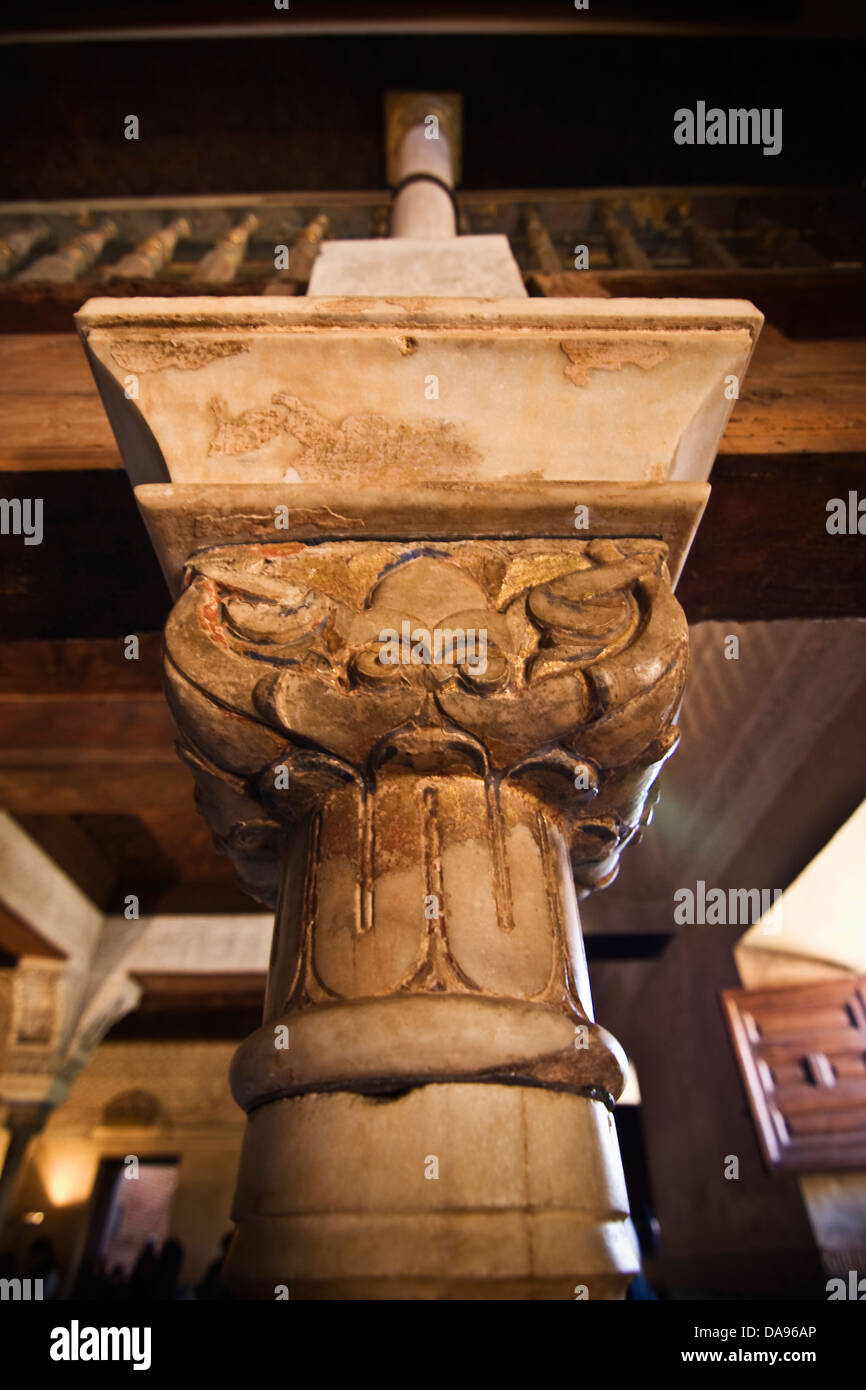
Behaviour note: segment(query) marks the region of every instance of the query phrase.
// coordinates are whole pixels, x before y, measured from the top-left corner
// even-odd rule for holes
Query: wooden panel
[[[795,342],[784,337],[772,324],[765,324],[720,446],[720,455],[747,454],[849,453],[866,450],[866,339]],[[866,326],[866,305],[860,327]]]
[[[0,705],[0,765],[6,768],[18,766],[52,766],[56,774],[58,764],[64,761],[76,764],[80,776],[86,776],[86,765],[114,761],[120,771],[123,765],[140,763],[173,765],[177,761],[174,749],[175,730],[166,703],[160,693],[118,698],[70,695],[61,697],[33,695],[20,699],[6,697]]]
[[[13,813],[64,815],[85,812],[139,812],[147,808],[173,809],[187,807],[192,793],[191,776],[174,753],[175,729],[162,692],[95,695],[30,693],[0,697],[0,805]]]
[[[781,456],[719,456],[711,475],[712,492],[676,592],[691,623],[710,619],[740,621],[792,618],[810,619],[866,616],[866,549],[861,535],[831,535],[826,530],[828,500],[847,497],[851,489],[866,498],[866,452],[852,454]]]
[[[722,993],[724,1011],[765,1160],[772,1170],[814,1172],[866,1167],[866,980],[827,982],[813,985],[765,990],[727,990]]]
[[[139,1007],[123,1018],[110,1030],[103,1045],[116,1042],[185,1040],[198,1042],[223,1040],[241,1042],[259,1027],[262,1021],[263,995],[236,1008],[237,996],[227,996],[223,1004],[213,1006],[205,996],[181,1002],[156,996],[151,1000],[146,994]]]
[[[0,334],[0,468],[122,468],[118,450],[77,333],[68,331],[72,319],[66,319],[67,332],[51,334]]]
[[[139,654],[137,659],[126,659],[126,645],[121,638],[83,640],[23,641],[0,643],[0,700],[4,695],[27,694],[61,695],[156,693],[162,692],[161,654],[162,640],[160,633],[142,633],[139,638]]]
[[[149,1008],[238,1008],[259,1007],[263,1006],[266,983],[266,972],[150,972],[134,971],[134,976],[141,985]]]
[[[14,814],[75,813],[135,813],[142,810],[176,811],[190,805],[194,787],[190,773],[176,758],[173,763],[156,764],[148,762],[118,764],[116,759],[107,754],[104,762],[65,767],[58,763],[39,766],[0,766],[0,806]]]
[[[596,286],[589,293],[601,292],[618,297],[666,297],[733,298],[751,300],[777,329],[790,338],[862,337],[866,320],[866,272],[861,268],[837,268],[828,270],[741,268],[730,270],[688,268],[640,270],[592,268]],[[571,297],[585,294],[584,279],[588,272],[567,271],[549,275],[538,271],[528,276],[530,294]]]

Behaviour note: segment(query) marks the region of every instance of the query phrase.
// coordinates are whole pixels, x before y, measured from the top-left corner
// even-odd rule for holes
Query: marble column
[[[234,1210],[237,1231],[226,1272],[238,1295],[263,1298],[621,1298],[638,1265],[611,1108],[624,1085],[624,1053],[592,1016],[577,897],[613,881],[621,851],[647,820],[657,773],[673,749],[687,663],[687,627],[673,590],[709,490],[705,482],[730,405],[725,377],[743,374],[761,318],[750,306],[680,302],[320,298],[287,300],[91,301],[77,322],[175,602],[165,633],[166,690],[202,812],[251,893],[277,914],[262,1027],[237,1052],[231,1086],[249,1118]],[[119,389],[129,371],[139,380],[135,403]]]
[[[386,141],[389,185],[395,190],[391,218],[391,236],[422,240],[454,237],[457,231],[454,201],[449,192],[459,180],[462,103],[459,94],[393,93],[386,98]]]
[[[235,1210],[239,1229],[230,1264],[237,1288],[267,1297],[282,1283],[299,1297],[572,1297],[578,1284],[593,1298],[620,1294],[636,1267],[611,1110],[625,1083],[626,1060],[618,1044],[593,1019],[572,873],[583,890],[613,878],[620,850],[641,824],[647,793],[676,740],[673,722],[685,675],[688,630],[670,588],[665,545],[643,540],[426,543],[349,541],[288,549],[251,545],[211,549],[195,560],[166,630],[166,686],[203,811],[253,888],[277,891],[277,917],[263,1026],[239,1051],[232,1069],[233,1094],[250,1114]]]
[[[5,1152],[0,1169],[0,1229],[13,1198],[31,1140],[41,1132],[53,1108],[43,1103],[16,1102],[4,1105],[5,1114],[3,1124],[8,1136]]]

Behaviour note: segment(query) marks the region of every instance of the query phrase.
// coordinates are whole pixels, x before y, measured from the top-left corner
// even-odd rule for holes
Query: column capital
[[[430,775],[461,771],[521,790],[543,803],[566,838],[581,889],[605,885],[616,875],[620,851],[640,826],[648,791],[677,740],[674,721],[686,674],[688,637],[684,614],[671,592],[664,543],[632,539],[591,541],[529,539],[428,543],[348,541],[312,546],[295,542],[211,548],[188,562],[186,588],[166,627],[166,684],[184,755],[197,777],[199,803],[248,887],[268,906],[275,906],[284,832],[347,783],[369,790],[384,771],[399,767]]]
[[[592,1021],[571,872],[583,893],[613,881],[622,850],[643,823],[649,790],[676,741],[675,720],[687,666],[687,626],[670,587],[664,542],[639,539],[533,539],[431,543],[360,541],[211,548],[189,561],[185,588],[166,627],[166,692],[181,735],[179,748],[196,776],[198,803],[247,888],[279,913],[264,1027],[241,1051],[234,1069],[235,1095],[248,1107],[274,1095],[339,1083],[369,1089],[410,1078],[510,1077],[615,1097],[624,1086],[625,1060],[616,1042]],[[294,1029],[295,1050],[274,1048],[275,1019]],[[335,1032],[333,1007],[349,1010]]]

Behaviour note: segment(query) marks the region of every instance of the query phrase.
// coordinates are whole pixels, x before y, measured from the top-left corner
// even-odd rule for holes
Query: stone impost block
[[[324,242],[314,265],[309,286],[309,296],[439,295],[460,298],[470,293],[493,299],[511,298],[525,295],[522,276],[506,237],[501,235],[478,235],[457,238],[363,239]]]
[[[497,485],[506,481],[705,481],[762,320],[753,306],[735,301],[332,298],[202,299],[90,300],[76,318],[133,484],[356,483],[414,489],[431,485]]]

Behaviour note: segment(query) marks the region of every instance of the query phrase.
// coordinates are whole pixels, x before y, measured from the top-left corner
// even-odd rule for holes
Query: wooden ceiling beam
[[[178,811],[192,804],[193,786],[190,774],[176,758],[173,764],[122,764],[107,757],[104,762],[60,770],[55,766],[0,767],[0,806],[14,814],[31,815],[47,814],[121,813],[134,815],[141,811]]]
[[[712,491],[705,515],[685,564],[677,592],[690,624],[707,620],[755,621],[787,618],[820,619],[839,617],[866,617],[866,563],[862,535],[827,533],[827,502],[834,498],[846,499],[851,489],[866,498],[866,452],[831,455],[731,455],[718,458],[711,476]]]
[[[59,649],[52,645],[41,662],[32,643],[97,640],[91,677],[77,689],[107,689],[131,694],[130,685],[154,695],[159,691],[157,637],[147,638],[145,665],[120,676],[124,635],[159,633],[170,609],[169,596],[124,475],[87,472],[7,475],[6,495],[43,497],[46,517],[56,517],[38,554],[16,537],[3,537],[4,569],[0,587],[0,691],[15,690],[17,672],[43,670],[49,683],[34,688],[51,691],[50,674]],[[677,591],[691,623],[714,618],[744,621],[782,618],[866,617],[866,561],[861,536],[827,534],[828,502],[851,494],[866,498],[866,437],[860,447],[830,453],[802,448],[791,453],[743,450],[719,456],[711,475],[712,493]],[[11,707],[5,712],[16,730],[36,719],[39,711]],[[145,703],[137,707],[146,728],[161,723],[162,715]],[[72,665],[62,676],[61,689],[75,689]],[[130,713],[106,709],[106,718],[133,718]],[[121,660],[113,673],[112,643]]]
[[[17,644],[0,652],[0,693],[70,691],[159,691],[159,633],[169,610],[169,598],[76,336],[0,336],[0,491],[4,496],[43,499],[45,536],[40,547],[24,546],[21,537],[3,536],[0,639]],[[819,618],[866,615],[866,577],[857,536],[828,536],[826,504],[833,497],[866,496],[866,340],[791,341],[766,324],[711,476],[713,492],[678,592],[691,622],[704,619]],[[718,292],[725,272],[691,271],[696,293]],[[580,272],[563,272],[551,287],[572,293],[585,282]],[[143,633],[139,661],[124,660],[122,638]],[[626,291],[646,293],[648,284],[620,280]]]
[[[161,654],[162,642],[161,632],[149,632],[140,634],[137,659],[127,659],[125,655],[126,643],[120,638],[90,639],[26,640],[0,643],[0,701],[9,696],[36,694],[48,696],[71,695],[112,695],[159,694],[162,690]]]
[[[805,340],[786,338],[775,323],[767,295],[757,291],[773,277],[761,272],[759,282],[723,284],[728,271],[653,272],[632,284],[633,271],[592,273],[570,272],[541,277],[555,289],[577,296],[609,286],[612,275],[625,276],[617,293],[641,295],[685,295],[751,298],[768,318],[720,448],[720,453],[834,453],[866,450],[866,291],[866,272],[861,277],[861,291],[843,287],[839,302],[855,314],[861,337]],[[0,335],[0,470],[14,474],[30,472],[122,470],[121,459],[76,334]],[[795,316],[803,302],[802,295],[784,287],[777,293]],[[825,306],[832,298],[824,287],[815,287],[816,300]],[[682,278],[669,286],[664,278],[673,275]],[[697,277],[691,288],[687,276]]]
[[[724,299],[733,298],[750,300],[780,332],[793,339],[861,338],[866,324],[866,270],[861,266],[841,266],[832,268],[754,267],[719,268],[703,266],[643,269],[630,267],[602,268],[591,266],[589,271],[532,272],[527,278],[530,294],[559,297],[582,296],[582,277],[589,272],[607,294],[618,297],[679,297]]]

